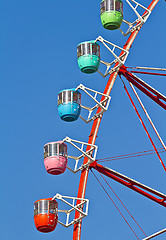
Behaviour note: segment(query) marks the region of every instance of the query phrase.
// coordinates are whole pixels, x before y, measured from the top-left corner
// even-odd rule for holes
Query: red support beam
[[[166,76],[166,74],[158,73],[145,72],[141,71],[133,71],[133,70],[129,72],[134,73],[144,74],[151,75],[162,76]]]
[[[127,68],[123,65],[120,69],[118,73],[120,75],[122,75],[130,82],[145,94],[149,97],[155,102],[159,105],[166,110],[166,97],[147,84],[143,81],[128,71],[127,72]],[[163,101],[165,102],[162,102]]]
[[[94,161],[94,162],[90,164],[90,168],[94,168],[95,169],[99,172],[114,180],[127,187],[148,198],[161,205],[165,207],[166,207],[166,195],[155,190],[134,180],[123,175],[113,170],[103,166]]]

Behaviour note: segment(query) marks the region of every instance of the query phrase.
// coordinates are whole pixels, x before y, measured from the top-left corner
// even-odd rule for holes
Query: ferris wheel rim
[[[80,180],[79,184],[77,197],[80,198],[84,198],[87,184],[88,176],[89,172],[89,168],[85,168],[87,169],[83,169],[81,173]],[[95,142],[99,128],[101,120],[101,118],[96,118],[93,123],[89,137],[88,143],[91,144],[95,144]],[[118,70],[117,72],[113,72],[110,76],[106,85],[105,89],[103,93],[104,94],[110,95],[110,93],[114,84],[115,81],[118,74]],[[128,50],[130,49],[137,35],[142,27],[141,25],[139,28],[139,29],[134,30],[130,35],[126,42],[126,43],[123,48],[123,49]],[[82,221],[80,221],[74,225],[73,234],[73,240],[80,240],[81,238],[81,231]],[[156,5],[159,1],[160,0],[152,0],[150,4],[147,9],[148,9],[151,11],[153,10]],[[87,159],[85,156],[84,161],[83,165],[87,163]],[[78,218],[79,213],[76,212],[75,218]],[[120,57],[122,53],[123,52],[121,52]]]

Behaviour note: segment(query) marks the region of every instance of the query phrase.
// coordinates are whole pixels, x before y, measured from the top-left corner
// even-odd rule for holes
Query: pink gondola
[[[49,174],[56,175],[62,174],[66,170],[67,164],[67,145],[61,141],[56,141],[58,142],[51,142],[44,145],[44,164],[46,169]]]

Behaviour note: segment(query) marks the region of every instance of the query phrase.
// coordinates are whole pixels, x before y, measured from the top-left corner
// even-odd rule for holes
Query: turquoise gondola
[[[96,72],[98,70],[100,62],[100,48],[99,44],[94,41],[86,41],[88,42],[83,42],[78,45],[77,48],[77,56],[78,64],[80,69],[83,73],[87,73],[88,74]]]
[[[70,122],[77,120],[80,114],[81,110],[81,95],[79,91],[74,88],[75,89],[67,89],[59,92],[58,97],[58,112],[61,119],[65,121]]]

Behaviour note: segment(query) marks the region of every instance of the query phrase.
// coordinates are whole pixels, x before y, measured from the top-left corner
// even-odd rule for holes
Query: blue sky
[[[77,196],[80,173],[73,174],[67,170],[62,176],[51,176],[45,170],[43,162],[43,145],[50,141],[62,140],[65,136],[87,142],[92,123],[86,124],[80,119],[76,122],[68,123],[61,121],[58,116],[57,107],[57,95],[60,90],[75,87],[81,83],[88,87],[103,92],[108,78],[103,78],[97,73],[90,75],[82,74],[77,66],[76,47],[82,41],[95,39],[100,35],[104,38],[120,46],[125,44],[127,37],[123,37],[119,31],[108,31],[103,28],[100,21],[99,10],[100,1],[64,1],[22,0],[2,0],[0,4],[0,18],[1,26],[0,49],[1,54],[0,63],[0,73],[1,83],[0,96],[1,116],[0,120],[1,130],[1,175],[0,179],[1,199],[1,240],[15,239],[20,240],[72,239],[73,226],[67,229],[58,224],[55,231],[49,234],[42,234],[35,229],[33,218],[33,204],[37,199],[51,197],[58,193],[69,196]],[[121,81],[117,78],[111,94],[112,99],[108,110],[103,117],[96,142],[98,149],[97,158],[101,158],[153,149],[124,91]],[[82,239],[87,240],[113,239],[118,240],[136,239],[131,231],[114,207],[93,176],[89,173],[86,196],[90,200],[89,215],[83,220]],[[166,4],[164,0],[158,3],[148,20],[144,25],[133,44],[126,62],[126,66],[144,66],[165,67],[165,44],[166,40],[165,27],[165,18]],[[166,216],[164,207],[160,206],[113,181],[108,179],[112,187],[139,223],[147,235],[165,228]],[[153,156],[124,160],[118,160],[106,164],[111,168],[159,191],[166,193],[165,173],[157,157]],[[164,141],[166,140],[166,116],[164,110],[141,93],[139,94]],[[166,95],[165,77],[139,76],[159,91]],[[150,126],[147,126],[157,146],[161,147]],[[132,225],[141,240],[143,235],[131,220]],[[124,9],[124,18],[129,19],[130,13]],[[111,55],[107,53],[103,56],[101,52],[101,57],[109,59]],[[159,240],[165,239],[165,234],[155,238]],[[152,1],[146,0],[146,7]],[[132,220],[122,210],[127,219]],[[165,154],[162,157],[166,165]]]

